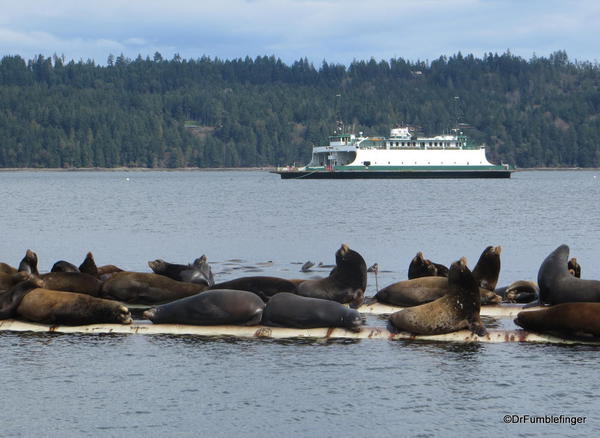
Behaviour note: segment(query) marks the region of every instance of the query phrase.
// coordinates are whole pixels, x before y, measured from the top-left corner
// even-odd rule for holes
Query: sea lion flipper
[[[487,330],[482,322],[478,317],[476,320],[469,321],[468,323],[468,327],[471,332],[476,334],[481,337],[487,335]]]

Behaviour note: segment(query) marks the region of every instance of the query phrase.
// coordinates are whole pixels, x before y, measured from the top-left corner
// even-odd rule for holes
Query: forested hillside
[[[308,162],[312,145],[325,143],[338,118],[365,135],[387,135],[391,127],[403,122],[420,128],[422,134],[439,134],[461,123],[466,124],[465,133],[477,141],[487,143],[490,161],[510,163],[519,167],[556,166],[600,167],[600,65],[570,61],[565,52],[557,52],[547,58],[537,57],[527,60],[508,53],[486,55],[483,59],[459,54],[429,62],[410,62],[400,58],[387,61],[356,61],[348,66],[326,63],[316,67],[304,59],[288,65],[273,57],[222,60],[205,57],[188,61],[177,56],[167,61],[158,52],[152,58],[109,57],[106,65],[39,56],[29,61],[17,56],[4,56],[0,63],[0,167],[184,167],[261,166]]]

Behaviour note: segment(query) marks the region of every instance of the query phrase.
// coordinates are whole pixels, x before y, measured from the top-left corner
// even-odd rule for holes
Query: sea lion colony
[[[357,331],[366,319],[355,309],[365,302],[379,302],[406,307],[390,315],[388,325],[391,330],[423,334],[446,333],[467,328],[481,337],[487,332],[479,317],[480,305],[504,302],[535,302],[552,307],[519,313],[514,323],[526,329],[568,336],[599,336],[600,304],[600,281],[579,279],[580,267],[574,258],[569,260],[569,246],[561,245],[544,260],[539,269],[537,282],[522,280],[505,287],[496,288],[500,270],[501,247],[487,246],[472,271],[468,268],[466,258],[461,258],[449,267],[429,261],[420,251],[409,263],[409,279],[390,284],[379,290],[374,297],[364,297],[367,284],[367,269],[365,261],[359,253],[342,244],[335,254],[336,263],[326,278],[305,280],[262,276],[241,277],[216,284],[205,255],[186,265],[169,263],[159,259],[147,263],[154,272],[130,272],[112,265],[96,266],[92,253],[88,253],[79,267],[62,260],[55,263],[50,273],[39,274],[37,254],[28,249],[16,269],[7,263],[0,263],[0,319],[19,319],[48,324],[132,323],[132,316],[126,304],[145,304],[153,307],[143,313],[143,317],[156,324],[169,323],[204,325],[236,324],[241,325],[266,325],[297,328],[340,327]]]

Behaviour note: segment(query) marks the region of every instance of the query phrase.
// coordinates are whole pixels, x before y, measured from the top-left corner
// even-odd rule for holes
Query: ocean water
[[[0,342],[3,397],[0,406],[1,436],[188,436],[192,437],[359,436],[591,436],[599,432],[597,361],[600,348],[585,346],[491,344],[479,345],[370,340],[354,341],[291,341],[212,339],[183,336],[28,334],[1,332]],[[336,181],[282,180],[276,175],[259,171],[87,172],[0,172],[0,191],[2,198],[0,260],[16,266],[28,247],[38,253],[40,271],[47,271],[60,258],[79,265],[87,251],[93,251],[97,264],[114,264],[128,270],[149,271],[147,261],[158,258],[184,264],[206,253],[218,282],[245,275],[274,275],[297,279],[328,274],[327,266],[302,274],[299,267],[306,261],[333,265],[335,252],[343,242],[361,253],[368,264],[379,263],[379,277],[369,276],[367,295],[392,282],[406,278],[409,261],[420,250],[431,260],[448,265],[464,255],[473,267],[486,245],[502,245],[500,286],[518,280],[535,280],[542,260],[560,244],[567,243],[582,267],[582,277],[600,279],[600,227],[597,204],[600,197],[600,171],[518,172],[510,180],[372,180]],[[563,415],[585,417],[585,424],[505,424],[504,415]],[[488,320],[488,326],[515,328],[510,320]],[[385,320],[369,317],[369,325],[385,325]]]

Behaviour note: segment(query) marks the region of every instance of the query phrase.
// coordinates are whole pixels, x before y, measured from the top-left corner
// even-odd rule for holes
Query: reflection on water
[[[598,347],[521,344],[467,344],[372,340],[321,341],[212,338],[181,336],[26,334],[2,332],[0,338],[3,402],[0,416],[3,436],[240,436],[460,436],[591,436],[600,425],[596,405]],[[363,254],[368,264],[379,263],[378,287],[406,278],[408,264],[417,251],[445,265],[465,255],[473,265],[487,245],[503,245],[501,286],[520,279],[535,279],[542,259],[561,243],[568,243],[586,278],[600,278],[597,206],[600,188],[593,172],[523,172],[506,181],[399,181],[282,181],[273,175],[261,172],[34,172],[0,173],[0,192],[3,198],[1,261],[17,264],[28,247],[38,252],[41,270],[48,270],[58,258],[78,264],[90,249],[99,264],[114,264],[131,270],[148,271],[147,261],[159,258],[184,264],[206,253],[219,282],[241,275],[274,275],[297,279],[327,274],[328,269],[299,272],[303,262],[333,264],[335,251],[343,241]],[[501,419],[507,414],[588,416],[585,425],[506,425]],[[487,327],[514,328],[512,321],[483,318]],[[370,273],[367,296],[376,293],[375,276]],[[368,324],[385,325],[385,320],[369,315]]]

